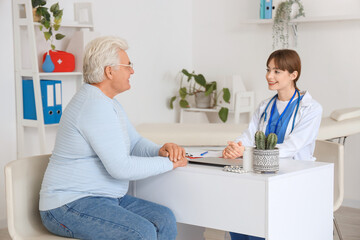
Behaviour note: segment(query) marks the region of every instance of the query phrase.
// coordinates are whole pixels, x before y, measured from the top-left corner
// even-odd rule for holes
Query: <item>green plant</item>
[[[266,141],[266,149],[274,149],[277,143],[277,135],[275,133],[271,133],[267,136]]]
[[[282,2],[278,5],[274,19],[273,26],[273,35],[272,33],[273,41],[273,46],[274,50],[281,42],[281,47],[284,48],[288,48],[289,46],[289,23],[291,19],[296,19],[297,18],[301,16],[305,16],[304,8],[302,3],[298,0],[288,0]],[[298,8],[298,12],[296,14],[293,18],[291,18],[292,5],[297,4]]]
[[[55,50],[54,39],[59,40],[64,39],[65,35],[58,33],[54,34],[56,33],[54,32],[59,30],[62,19],[63,13],[63,9],[60,10],[59,3],[55,3],[49,9],[43,6],[47,3],[46,2],[45,0],[32,0],[32,4],[33,8],[36,8],[36,14],[41,17],[39,29],[43,32],[46,41],[50,41],[50,45],[52,50]]]
[[[263,131],[257,131],[255,134],[255,141],[256,149],[266,150],[270,150],[275,148],[278,139],[276,134],[275,133],[271,133],[266,137]]]
[[[222,92],[222,98],[226,103],[230,103],[230,96],[231,98],[230,92],[228,88],[223,88],[219,93],[217,90],[217,84],[215,81],[208,83],[205,78],[202,74],[195,74],[195,72],[189,73],[185,68],[181,72],[182,74],[180,83],[179,96],[173,96],[170,100],[169,105],[172,110],[174,107],[173,105],[175,100],[180,97],[179,105],[183,108],[190,108],[190,105],[186,98],[187,96],[191,96],[201,92],[205,92],[205,96],[212,96],[214,101],[214,106],[216,108],[219,97]],[[227,121],[229,109],[226,107],[221,107],[218,113],[219,118],[224,122]],[[187,78],[187,86],[183,86],[183,79],[185,75]]]

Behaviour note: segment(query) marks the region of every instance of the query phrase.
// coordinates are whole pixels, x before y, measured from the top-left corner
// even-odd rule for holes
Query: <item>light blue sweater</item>
[[[124,196],[128,190],[129,180],[136,180],[163,173],[172,169],[173,165],[168,158],[158,157],[159,146],[140,136],[129,121],[119,102],[104,95],[100,89],[85,83],[68,105],[63,113],[57,135],[54,149],[44,177],[40,193],[39,209],[43,211],[53,209],[86,196],[102,196],[118,198]]]

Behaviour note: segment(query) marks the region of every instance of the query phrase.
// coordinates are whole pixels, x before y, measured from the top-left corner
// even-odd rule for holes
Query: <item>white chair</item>
[[[343,201],[344,195],[344,145],[336,143],[322,140],[317,140],[314,155],[316,157],[317,161],[330,163],[334,163],[334,208],[333,210],[334,212],[339,209]],[[336,231],[338,235],[340,240],[343,240],[342,235],[340,229],[336,220],[335,215],[334,215],[333,219]]]
[[[35,240],[70,239],[56,236],[47,231],[43,224],[42,224],[38,208],[39,204],[39,193],[44,173],[48,164],[50,155],[40,155],[38,156],[30,157],[17,160],[8,163],[5,167],[6,195],[8,228],[11,238],[15,240]]]

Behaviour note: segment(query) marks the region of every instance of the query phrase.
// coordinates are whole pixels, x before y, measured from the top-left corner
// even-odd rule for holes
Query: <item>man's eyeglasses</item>
[[[132,68],[133,69],[134,68],[133,65],[134,67],[133,63],[129,63],[131,64],[116,64],[116,66],[123,66],[128,68]]]

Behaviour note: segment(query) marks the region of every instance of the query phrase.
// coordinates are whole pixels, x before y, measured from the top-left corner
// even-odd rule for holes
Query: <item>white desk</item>
[[[222,171],[222,168],[189,164],[187,167],[177,169],[167,173],[136,182],[134,192],[136,196],[151,201],[167,206],[174,212],[177,222],[227,231],[232,231],[265,238],[269,240],[328,240],[333,238],[332,224],[333,210],[333,164],[328,164],[316,162],[285,160],[281,160],[279,174],[256,174],[252,173],[242,174],[231,173]]]

